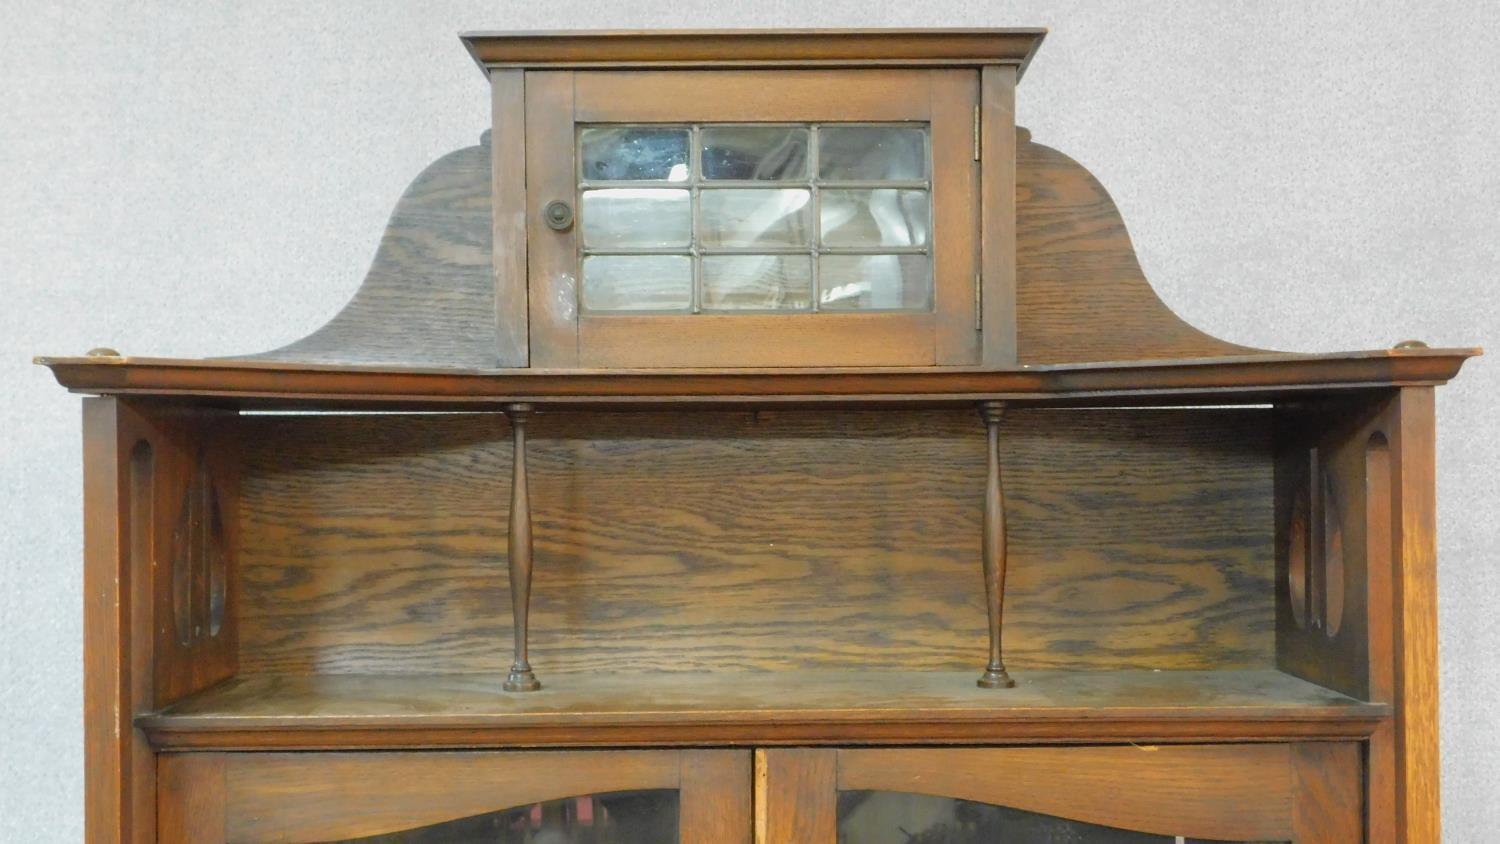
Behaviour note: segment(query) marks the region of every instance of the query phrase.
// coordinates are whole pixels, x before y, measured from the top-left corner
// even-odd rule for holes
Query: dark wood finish
[[[986,428],[987,448],[987,464],[982,533],[982,559],[989,638],[989,659],[984,672],[977,682],[980,688],[1012,688],[1016,683],[1008,674],[1003,663],[1001,642],[1007,559],[1005,509],[999,454],[999,429],[1005,406],[1000,402],[988,402],[981,405],[980,414]]]
[[[1017,364],[1017,211],[1018,205],[1015,109],[1016,69],[1003,66],[987,66],[981,72],[981,106],[980,121],[982,208],[980,224],[982,264],[980,270],[983,282],[981,295],[983,351],[982,362],[987,367],[1009,367]]]
[[[155,829],[155,761],[141,734],[132,726],[135,717],[233,676],[238,666],[232,552],[237,543],[238,455],[220,412],[176,407],[147,408],[115,398],[96,398],[84,402],[85,685],[85,755],[88,768],[86,834],[91,842],[151,840]],[[219,595],[218,607],[210,606],[211,595]]]
[[[756,750],[756,785],[755,844],[834,844],[837,840],[837,751],[829,749],[786,748]]]
[[[1291,749],[1292,758],[1293,840],[1299,844],[1312,844],[1394,840],[1365,834],[1360,745],[1353,743],[1330,743],[1295,744]]]
[[[837,751],[838,789],[892,791],[952,797],[1114,827],[1162,835],[1221,840],[1291,840],[1294,802],[1293,746],[1270,744],[1233,746],[1134,746],[1069,748],[905,749],[843,749]],[[1357,805],[1358,770],[1329,768],[1324,775],[1352,784]],[[1356,838],[1298,837],[1296,842],[1358,842]]]
[[[524,72],[519,70],[496,70],[489,73],[492,92],[492,261],[497,344],[496,359],[499,366],[525,367],[530,363],[527,318],[529,310],[527,284],[527,238],[528,226],[525,91]]]
[[[701,673],[550,673],[546,690],[530,695],[505,694],[496,677],[480,675],[247,675],[139,721],[154,742],[163,747],[210,749],[460,746],[626,746],[688,743],[705,745],[982,743],[1040,742],[1285,740],[1299,737],[1364,739],[1389,714],[1388,705],[1363,703],[1279,672],[1264,669],[1235,671],[1027,671],[1016,689],[1002,693],[976,688],[971,671],[797,671]]]
[[[1058,151],[1032,141],[1030,130],[1020,129],[1016,150],[1016,311],[1018,360],[1024,364],[1207,357],[1252,354],[1257,351],[1213,338],[1185,323],[1162,303],[1143,274],[1120,213],[1104,187],[1082,165]]]
[[[469,32],[460,37],[481,68],[512,67],[723,66],[811,66],[822,65],[855,66],[915,64],[925,66],[951,64],[964,65],[1009,64],[1023,70],[1045,36],[1046,29],[934,29],[917,31],[880,29],[764,30],[501,32]]]
[[[751,752],[746,750],[700,750],[679,754],[680,769],[679,786],[681,794],[679,844],[751,844],[753,832],[753,809],[754,787]]]
[[[572,200],[576,191],[575,137],[573,112],[574,74],[566,71],[551,72],[526,72],[525,83],[528,261],[528,318],[531,366],[536,367],[572,368],[579,364],[577,335],[578,293],[577,226],[561,233],[539,224],[546,204],[560,197]]]
[[[573,121],[580,123],[605,122],[810,122],[833,121],[925,121],[935,119],[931,104],[933,86],[959,81],[973,72],[910,70],[794,70],[678,71],[604,71],[570,74],[574,80]],[[969,128],[973,99],[961,113],[964,128]]]
[[[539,554],[530,607],[530,660],[542,672],[854,669],[895,664],[970,671],[986,653],[986,612],[976,550],[981,548],[987,436],[971,408],[913,412],[538,413],[528,425],[529,480]],[[1266,411],[1071,411],[1010,409],[1000,427],[1008,510],[1007,664],[1010,669],[1243,668],[1271,666],[1273,657],[1271,460]],[[494,416],[243,417],[241,671],[468,672],[503,676],[509,665],[503,525],[495,504],[509,499],[510,447]]]
[[[157,841],[163,844],[216,844],[227,840],[227,810],[226,755],[217,753],[166,753],[157,757],[159,790],[157,796],[158,835],[142,837],[142,841]]]
[[[1129,406],[1152,403],[1240,403],[1298,398],[1309,394],[1405,385],[1436,385],[1449,381],[1478,349],[1383,351],[1322,355],[1264,355],[1101,364],[1033,365],[1008,371],[953,367],[934,368],[723,370],[570,370],[526,369],[474,372],[445,370],[329,368],[307,365],[141,358],[40,358],[64,387],[80,392],[236,399],[259,405],[289,406],[348,402],[370,407],[397,405],[477,405],[497,408],[507,402],[638,405],[656,403],[742,404],[747,403],[971,403],[977,399]]]
[[[387,834],[532,803],[613,791],[679,788],[681,763],[692,751],[649,751],[570,753],[475,753],[165,754],[162,759],[164,781],[181,783],[181,789],[162,790],[162,816],[182,818],[163,828],[162,842],[205,844],[226,842],[321,841]],[[708,844],[713,840],[684,824],[682,844]],[[701,783],[702,792],[744,787],[743,783]],[[204,779],[202,791],[193,786],[197,778]]]
[[[1434,396],[1431,388],[1407,388],[1400,390],[1393,413],[1396,429],[1390,444],[1395,475],[1396,509],[1392,516],[1394,524],[1396,625],[1395,630],[1395,718],[1397,753],[1397,822],[1406,842],[1433,844],[1440,841],[1438,675],[1437,633],[1435,425]]]
[[[513,644],[514,658],[504,685],[505,691],[518,692],[538,691],[541,687],[528,660],[528,615],[533,563],[532,521],[527,474],[526,422],[532,411],[530,405],[519,404],[509,406],[506,413],[512,428],[512,473],[508,541],[508,567],[513,619]]]
[[[84,754],[87,771],[85,833],[89,843],[149,840],[155,836],[154,795],[156,786],[153,759],[145,740],[132,724],[133,713],[150,709],[153,704],[150,654],[152,598],[149,555],[150,531],[155,524],[153,459],[150,444],[141,441],[147,430],[144,420],[117,398],[86,399],[83,406],[84,512]]]
[[[934,362],[941,366],[982,364],[981,347],[979,284],[981,240],[976,225],[981,216],[978,163],[972,160],[974,150],[975,110],[979,103],[979,79],[973,71],[937,70],[930,71],[931,144],[933,161],[932,242],[935,353]]]
[[[497,306],[496,281],[493,253],[491,132],[485,132],[479,144],[446,154],[421,172],[398,200],[361,287],[339,313],[311,335],[279,349],[240,358],[246,362],[297,362],[332,366],[391,365],[467,369],[522,365],[526,361],[501,352],[513,346],[514,334],[502,338],[497,328]],[[505,330],[514,332],[513,318]]]

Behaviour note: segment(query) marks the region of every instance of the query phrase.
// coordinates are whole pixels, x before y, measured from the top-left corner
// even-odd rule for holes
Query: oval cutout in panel
[[[173,537],[172,588],[174,617],[178,641],[182,646],[190,646],[203,637],[216,635],[223,625],[227,570],[223,523],[217,494],[204,456],[199,454],[192,477],[185,491]]]
[[[1293,618],[1298,628],[1306,629],[1308,622],[1308,553],[1310,546],[1311,505],[1306,483],[1299,483],[1292,501],[1290,521],[1288,531],[1288,567],[1287,572],[1290,606]]]
[[[1342,526],[1343,516],[1340,497],[1331,473],[1324,473],[1322,487],[1323,540],[1321,558],[1323,570],[1324,620],[1324,631],[1330,639],[1337,634],[1342,625],[1346,600],[1344,547]]]

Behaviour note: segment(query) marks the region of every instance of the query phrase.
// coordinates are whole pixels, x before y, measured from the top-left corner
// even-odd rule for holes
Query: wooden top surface
[[[481,68],[512,67],[554,68],[659,67],[887,66],[892,65],[932,66],[1006,64],[1024,70],[1048,31],[1040,28],[1011,28],[1003,29],[949,29],[705,30],[466,32],[459,36]]]
[[[669,741],[837,743],[843,741],[891,742],[945,740],[1155,740],[1233,736],[1266,740],[1303,736],[1365,735],[1390,712],[1387,704],[1361,702],[1273,669],[1234,671],[1019,671],[1017,688],[1000,691],[976,688],[976,672],[816,672],[604,674],[546,674],[541,692],[511,695],[500,690],[501,676],[447,675],[258,675],[233,679],[138,722],[160,747],[232,747],[248,744],[294,747],[482,744],[489,740],[541,744],[628,744]]]
[[[383,405],[492,405],[513,402],[608,405],[677,404],[961,402],[994,398],[1019,402],[1124,404],[1181,401],[1232,403],[1275,400],[1310,392],[1444,383],[1479,349],[1430,349],[1422,348],[1314,355],[1268,354],[1189,359],[1022,366],[1008,370],[965,367],[597,370],[465,369],[325,365],[252,360],[198,360],[120,357],[38,357],[35,362],[50,367],[60,384],[73,391],[92,394],[179,396],[238,399],[247,406],[340,404]]]

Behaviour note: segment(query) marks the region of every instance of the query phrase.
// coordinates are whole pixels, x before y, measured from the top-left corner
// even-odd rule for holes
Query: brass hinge
[[[979,105],[975,105],[974,109],[973,128],[973,161],[981,161],[981,109]]]
[[[983,310],[982,305],[982,273],[976,273],[974,277],[974,311],[975,313],[974,326],[975,331],[982,331]]]

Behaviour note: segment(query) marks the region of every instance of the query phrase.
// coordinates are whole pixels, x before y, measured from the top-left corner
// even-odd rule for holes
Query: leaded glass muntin
[[[731,313],[735,314],[928,313],[934,309],[931,125],[924,121],[903,122],[743,123],[587,123],[577,125],[578,254],[581,310],[588,315]],[[590,275],[590,268],[616,267],[596,259],[608,256],[679,256],[691,263],[691,292],[686,301],[671,296],[672,307],[630,300],[630,292],[606,287],[620,282],[621,275]],[[676,204],[685,190],[691,207],[690,235],[685,246]],[[614,207],[635,219],[600,219]],[[619,162],[610,158],[609,141],[620,138]],[[634,286],[654,290],[652,280],[639,279]],[[833,200],[824,206],[823,191],[831,191]],[[686,161],[679,141],[688,138]],[[865,269],[851,278],[851,265]],[[665,149],[649,148],[657,140]]]

